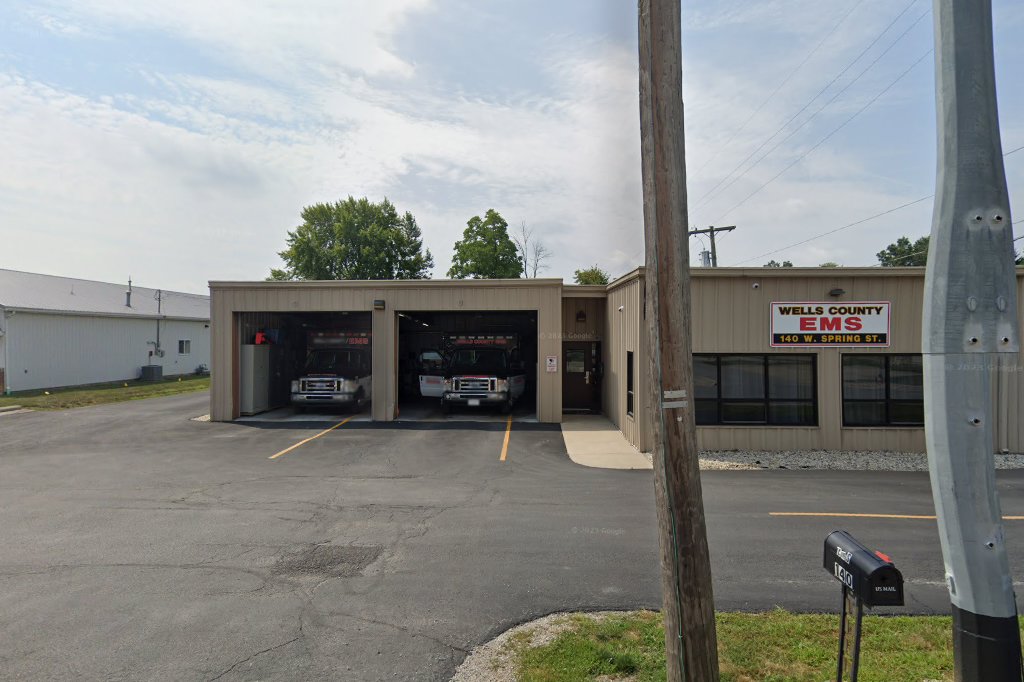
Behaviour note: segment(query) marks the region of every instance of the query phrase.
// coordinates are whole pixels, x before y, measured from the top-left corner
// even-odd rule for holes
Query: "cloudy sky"
[[[596,264],[617,276],[643,261],[638,122],[636,8],[634,0],[518,0],[514,3],[459,0],[264,0],[6,0],[0,11],[0,267],[70,276],[202,292],[210,279],[263,279],[304,205],[352,196],[388,199],[416,216],[436,262],[434,277],[443,276],[467,219],[495,207],[513,227],[525,222],[554,254],[543,275],[570,278],[575,268]],[[779,253],[768,253],[932,194],[935,163],[931,2],[927,0],[696,0],[683,2],[684,88],[691,226],[738,225],[719,242],[720,265],[761,265],[771,258],[808,266],[831,260],[847,265],[874,265],[874,253],[899,236],[927,233],[932,205],[928,199]],[[1024,146],[1024,5],[1013,0],[994,0],[997,75],[1004,151]],[[1024,194],[1024,151],[1005,158],[1016,211]],[[692,239],[693,258],[707,243]]]

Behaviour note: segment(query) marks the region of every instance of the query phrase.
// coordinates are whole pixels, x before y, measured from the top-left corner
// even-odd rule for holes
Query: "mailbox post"
[[[842,604],[839,649],[836,681],[842,682],[847,663],[850,667],[850,682],[856,682],[858,675],[862,620],[864,607],[885,606],[902,606],[904,602],[902,575],[889,558],[880,552],[871,550],[845,531],[836,530],[827,536],[824,543],[824,569],[840,582],[843,599]],[[852,629],[850,625],[851,610],[855,613]]]

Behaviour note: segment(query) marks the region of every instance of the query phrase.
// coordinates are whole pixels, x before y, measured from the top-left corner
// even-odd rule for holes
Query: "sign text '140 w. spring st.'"
[[[855,346],[886,347],[890,346],[890,302],[852,302],[848,303],[822,302],[772,302],[771,307],[772,325],[770,346],[775,347],[800,346]]]

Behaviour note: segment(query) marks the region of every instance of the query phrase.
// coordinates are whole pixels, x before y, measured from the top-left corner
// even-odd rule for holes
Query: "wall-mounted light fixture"
[[[841,288],[835,288],[829,291],[829,295],[833,297],[838,297],[843,295],[847,292]]]
[[[579,310],[576,315],[576,321],[579,323],[585,323],[587,318],[585,310]]]
[[[385,310],[385,300],[381,299],[374,299],[373,302],[373,310]]]

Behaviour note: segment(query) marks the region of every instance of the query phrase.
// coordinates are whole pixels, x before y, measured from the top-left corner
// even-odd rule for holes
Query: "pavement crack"
[[[301,634],[287,641],[257,652],[235,663],[219,674],[209,679],[208,682],[213,682],[223,677],[245,663],[250,661],[264,654],[286,646],[295,642],[302,638]]]
[[[339,611],[333,611],[324,615],[339,616],[370,624],[377,625],[390,628],[406,634],[428,640],[455,652],[465,655],[469,655],[469,650],[450,643],[438,638],[412,629],[401,625],[384,621]]]

